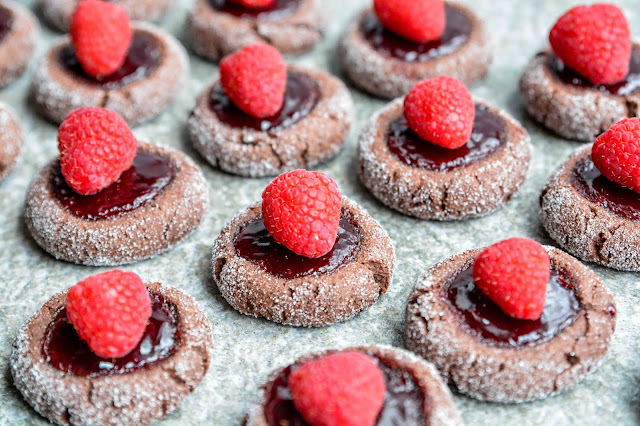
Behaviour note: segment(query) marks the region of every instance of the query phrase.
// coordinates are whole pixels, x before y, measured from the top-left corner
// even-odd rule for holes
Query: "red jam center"
[[[180,341],[180,333],[178,325],[179,316],[174,305],[164,299],[163,295],[149,294],[152,301],[152,314],[140,343],[128,354],[122,358],[112,359],[107,359],[99,357],[92,352],[86,342],[78,336],[73,326],[67,318],[66,308],[61,308],[47,328],[42,345],[42,354],[48,363],[59,370],[79,376],[92,377],[123,374],[149,368],[172,355]]]
[[[389,367],[380,360],[374,357],[383,373],[386,384],[385,402],[376,422],[377,426],[421,426],[425,424],[422,405],[423,396],[411,373],[398,369]],[[276,377],[267,393],[267,397],[264,407],[265,417],[269,426],[304,426],[309,425],[295,407],[288,384],[289,377],[293,370],[297,368],[296,364],[284,369],[282,373]]]
[[[585,198],[592,202],[602,206],[614,214],[630,220],[640,220],[640,194],[609,180],[598,171],[590,157],[589,157],[577,163],[573,172],[572,184]]]
[[[633,46],[632,51],[629,72],[625,80],[614,85],[594,85],[573,70],[565,66],[561,60],[552,55],[550,61],[549,67],[563,83],[585,88],[589,88],[616,95],[625,96],[635,93],[640,87],[640,47]]]
[[[447,4],[445,5],[446,21],[445,30],[440,39],[424,43],[417,43],[406,39],[386,29],[373,13],[366,14],[361,25],[361,30],[366,40],[376,51],[385,56],[394,58],[409,62],[423,62],[452,54],[462,47],[469,39],[472,29],[472,22],[460,9]]]
[[[110,90],[117,89],[131,83],[145,79],[153,73],[161,61],[162,53],[162,49],[154,37],[146,32],[135,32],[133,38],[132,43],[124,63],[119,70],[108,76],[97,79],[86,74],[82,68],[76,57],[71,43],[60,50],[60,60],[64,67],[77,78],[88,84],[96,85],[106,90]]]
[[[283,105],[279,111],[271,117],[263,118],[257,118],[247,114],[235,106],[219,84],[215,86],[211,94],[210,107],[216,114],[219,120],[230,127],[241,128],[249,128],[260,131],[277,131],[291,126],[309,114],[320,100],[320,93],[317,84],[307,76],[290,72],[288,74]]]
[[[295,254],[283,245],[276,243],[265,227],[262,217],[251,220],[243,225],[239,231],[234,242],[234,246],[238,255],[257,264],[264,270],[275,276],[286,279],[291,279],[304,276],[324,274],[329,274],[352,260],[359,250],[361,237],[357,225],[353,220],[343,217],[340,221],[338,235],[333,249],[324,256],[317,258],[308,258]]]
[[[0,42],[9,33],[12,27],[13,23],[13,16],[12,12],[8,9],[0,5]]]
[[[505,139],[506,130],[504,121],[485,106],[477,104],[472,136],[466,144],[456,149],[447,149],[430,143],[422,139],[409,127],[405,118],[401,116],[390,123],[387,133],[387,143],[390,151],[402,162],[408,165],[428,171],[448,171],[469,165],[490,156],[501,144]]]
[[[219,11],[233,15],[237,17],[248,19],[268,19],[272,20],[283,19],[293,15],[299,6],[301,0],[275,0],[270,6],[259,8],[248,8],[228,0],[210,0],[210,3],[213,8]]]
[[[121,216],[147,205],[157,198],[169,184],[173,181],[175,174],[174,168],[168,160],[154,154],[138,151],[131,168],[122,173],[117,181],[95,194],[89,195],[80,195],[68,186],[59,166],[57,166],[53,174],[52,181],[53,194],[72,215],[87,220],[98,220]]]
[[[575,321],[580,313],[580,305],[569,278],[564,271],[551,268],[544,309],[539,320],[521,320],[508,316],[475,285],[472,274],[473,267],[471,266],[455,276],[446,291],[448,301],[472,332],[492,343],[512,347],[519,347],[536,345],[548,341]]]

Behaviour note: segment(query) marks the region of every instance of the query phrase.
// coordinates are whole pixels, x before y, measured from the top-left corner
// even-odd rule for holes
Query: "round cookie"
[[[623,83],[613,86],[594,86],[576,73],[567,69],[551,51],[540,52],[534,57],[525,70],[520,81],[520,94],[526,110],[535,120],[564,138],[581,141],[591,142],[615,123],[623,119],[640,115],[640,44],[634,42],[632,50],[631,73],[628,79],[629,84]]]
[[[26,69],[32,58],[40,31],[38,22],[29,9],[11,0],[5,0],[0,5],[0,88],[5,87],[19,77]]]
[[[46,302],[40,310],[24,324],[13,345],[10,362],[14,383],[25,399],[39,414],[58,424],[146,424],[159,419],[178,408],[184,398],[190,394],[205,376],[212,358],[213,345],[209,321],[197,303],[188,295],[180,290],[157,283],[148,283],[147,287],[150,293],[162,296],[164,300],[176,309],[178,342],[170,356],[144,368],[121,374],[111,374],[85,377],[57,369],[45,359],[42,347],[48,328],[66,303],[67,291],[59,293]]]
[[[175,0],[116,0],[116,2],[126,10],[131,20],[156,21],[163,17]],[[40,4],[41,12],[46,21],[60,31],[67,32],[69,27],[71,17],[79,1],[77,0],[43,0]]]
[[[26,225],[34,239],[41,247],[56,258],[70,262],[94,266],[127,264],[149,258],[169,249],[194,231],[204,218],[208,205],[208,186],[201,171],[193,161],[183,153],[169,148],[139,142],[138,153],[150,153],[168,162],[174,171],[174,176],[154,199],[148,200],[139,207],[119,215],[93,220],[78,216],[70,211],[54,193],[54,180],[59,169],[59,159],[52,161],[37,174],[27,193],[25,216]]]
[[[446,380],[454,384],[459,391],[477,399],[500,402],[520,402],[548,397],[571,387],[599,366],[607,352],[615,326],[615,308],[614,299],[594,272],[572,257],[557,249],[546,246],[553,268],[569,276],[568,284],[573,287],[579,305],[577,317],[548,340],[519,346],[513,346],[486,339],[468,326],[462,313],[455,308],[447,298],[447,290],[456,276],[469,269],[482,249],[468,250],[436,264],[419,277],[407,305],[405,323],[405,339],[408,348],[433,363]],[[551,309],[558,309],[559,305],[551,304]]]
[[[405,95],[419,81],[443,75],[451,76],[460,80],[467,86],[473,85],[485,77],[492,61],[493,51],[488,34],[483,23],[471,10],[460,4],[453,2],[447,2],[445,8],[447,16],[447,27],[443,36],[450,38],[446,47],[426,48],[432,44],[419,45],[406,41],[383,29],[373,10],[368,9],[360,13],[346,28],[339,43],[338,56],[345,74],[354,85],[367,92],[380,97],[390,99]],[[396,57],[373,46],[366,36],[370,30],[374,39],[380,39],[384,36],[393,40],[408,51],[403,57]],[[453,25],[456,21],[469,30],[465,39],[452,33]],[[411,51],[411,46],[419,46],[426,51],[419,54]]]
[[[407,351],[389,346],[377,345],[353,347],[337,350],[327,350],[320,352],[306,355],[295,361],[292,365],[297,365],[340,352],[358,351],[374,358],[381,367],[388,387],[398,386],[397,382],[392,382],[394,373],[398,372],[403,376],[399,390],[410,402],[404,401],[404,409],[387,402],[383,408],[383,412],[397,410],[404,416],[416,416],[412,420],[422,419],[422,423],[411,423],[405,419],[398,419],[398,413],[386,414],[388,418],[403,421],[405,426],[421,426],[425,425],[438,426],[449,426],[462,425],[462,419],[450,391],[443,382],[433,365]],[[265,407],[274,388],[274,383],[286,377],[287,367],[274,371],[260,388],[260,396],[259,403],[250,407],[246,422],[246,426],[271,426],[265,412]],[[283,403],[288,405],[291,397],[287,395],[283,397]],[[388,398],[395,397],[388,393]]]
[[[226,0],[196,0],[187,20],[187,35],[195,52],[199,55],[212,61],[217,61],[249,44],[260,43],[270,44],[284,54],[299,54],[309,50],[323,37],[324,19],[320,0],[276,0],[275,6],[253,13]]]
[[[262,218],[260,202],[239,213],[223,228],[213,247],[212,267],[214,279],[222,295],[233,308],[244,314],[259,317],[275,322],[294,326],[317,327],[346,320],[371,306],[387,289],[391,282],[395,264],[394,249],[387,233],[363,208],[343,196],[342,201],[342,217],[354,223],[359,237],[359,244],[352,258],[346,257],[347,263],[339,265],[329,272],[316,273],[286,278],[272,274],[259,264],[240,255],[234,244],[239,232],[252,220]],[[282,262],[292,262],[293,253]]]
[[[270,176],[298,168],[310,168],[335,156],[343,147],[354,119],[354,106],[349,92],[343,83],[335,77],[324,72],[289,66],[288,73],[308,78],[317,88],[319,95],[318,101],[306,115],[294,113],[293,118],[285,125],[273,127],[265,131],[249,127],[238,127],[223,121],[211,107],[212,96],[225,96],[218,81],[212,84],[197,98],[196,105],[189,118],[188,125],[189,134],[196,150],[213,166],[237,175],[253,177]],[[289,96],[285,95],[285,107]]]
[[[74,59],[69,37],[65,36],[53,45],[37,66],[31,86],[31,96],[38,111],[45,117],[55,123],[60,123],[71,111],[83,107],[100,107],[115,111],[126,120],[129,125],[134,125],[154,118],[166,109],[173,101],[186,80],[189,70],[189,62],[186,51],[175,38],[166,32],[150,24],[139,22],[133,24],[134,38],[127,61],[134,63],[141,55],[133,49],[139,49],[149,56],[144,58],[152,63],[148,66],[140,66],[119,80],[99,82],[86,76]],[[73,65],[73,72],[69,67],[69,63]]]
[[[472,162],[447,170],[428,170],[405,163],[391,151],[387,142],[389,126],[403,116],[403,98],[399,98],[374,115],[365,125],[358,144],[358,163],[360,179],[376,198],[391,208],[414,217],[436,220],[455,220],[485,215],[497,209],[510,200],[525,180],[531,155],[530,139],[525,129],[508,114],[481,101],[476,100],[476,124],[481,108],[485,116],[496,117],[503,123],[503,141],[486,155]]]
[[[640,271],[640,214],[635,217],[624,217],[623,212],[617,213],[605,204],[598,203],[586,197],[579,183],[577,170],[582,170],[598,179],[596,183],[604,186],[605,190],[609,187],[612,193],[624,193],[636,200],[640,199],[640,195],[609,181],[598,172],[591,160],[591,145],[576,150],[549,180],[543,189],[540,198],[542,224],[549,234],[561,247],[584,261],[594,262],[607,267],[627,271]]]
[[[5,104],[0,102],[0,182],[8,176],[16,165],[24,144],[24,135],[20,123],[13,110]]]

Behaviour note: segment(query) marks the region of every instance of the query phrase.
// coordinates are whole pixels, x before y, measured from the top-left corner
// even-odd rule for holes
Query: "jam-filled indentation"
[[[588,157],[577,163],[573,171],[572,180],[573,185],[586,199],[603,207],[618,216],[631,220],[640,220],[640,194],[630,189],[611,181],[601,174],[594,164],[590,157]]]
[[[234,246],[238,255],[257,264],[264,270],[275,276],[286,279],[292,279],[298,277],[331,273],[352,261],[359,250],[361,237],[357,224],[353,220],[343,216],[340,221],[338,235],[334,246],[330,252],[319,258],[309,258],[295,254],[283,245],[277,243],[266,229],[262,217],[254,219],[242,225],[234,241]]]
[[[257,8],[248,8],[228,0],[210,0],[211,6],[218,11],[233,15],[240,18],[249,19],[262,19],[275,20],[284,19],[294,14],[300,4],[301,0],[276,0],[269,6]]]
[[[640,47],[633,45],[630,63],[629,72],[627,76],[623,81],[613,85],[594,85],[575,71],[565,66],[563,62],[554,55],[551,55],[548,64],[549,67],[556,77],[563,83],[582,88],[587,88],[597,90],[615,95],[626,96],[636,93],[640,88]]]
[[[173,181],[176,172],[170,161],[162,156],[142,151],[138,151],[131,167],[120,175],[118,180],[95,194],[89,195],[81,195],[75,192],[67,183],[58,164],[55,168],[52,179],[52,188],[54,196],[73,215],[85,220],[99,220],[118,217],[136,210],[149,204],[160,196],[168,185]]]
[[[144,79],[150,76],[161,62],[163,49],[153,35],[140,31],[136,31],[133,36],[132,43],[124,63],[116,72],[108,76],[97,79],[86,74],[75,55],[72,44],[69,44],[61,49],[59,55],[59,60],[64,67],[77,78],[86,84],[94,85],[106,90],[113,90]]]
[[[95,377],[111,375],[119,375],[150,368],[173,354],[178,346],[180,341],[179,319],[176,307],[161,295],[151,293],[150,297],[152,302],[152,314],[139,344],[128,354],[122,358],[112,359],[107,359],[99,357],[92,352],[86,342],[81,339],[68,319],[66,313],[66,308],[61,308],[57,313],[54,319],[47,327],[41,349],[46,362],[59,370],[79,376],[86,377]]]
[[[422,43],[417,43],[401,37],[386,29],[373,13],[366,14],[361,24],[361,31],[368,42],[379,54],[407,62],[424,62],[453,54],[466,44],[471,35],[473,24],[470,18],[461,10],[453,6],[445,4],[446,24],[444,32],[438,40]]]
[[[548,341],[574,322],[580,314],[580,305],[569,275],[565,272],[552,266],[547,289],[545,305],[541,317],[537,320],[524,320],[513,318],[508,315],[476,286],[473,277],[473,266],[471,265],[456,275],[445,289],[445,295],[449,304],[459,317],[469,331],[486,341],[499,346],[520,347],[536,345]]]
[[[442,172],[449,171],[475,163],[488,157],[495,152],[502,143],[506,141],[506,126],[503,120],[484,105],[476,103],[476,111],[471,139],[459,149],[448,149],[430,143],[422,139],[409,127],[406,119],[402,116],[391,122],[387,131],[387,144],[392,154],[403,163],[424,170]]]
[[[290,127],[308,115],[317,104],[320,98],[320,92],[316,82],[304,75],[289,71],[287,80],[283,105],[279,111],[271,117],[259,118],[248,115],[237,107],[225,93],[220,85],[216,85],[212,90],[210,102],[210,108],[214,111],[221,122],[231,127],[238,128],[248,128],[264,132],[281,130]]]

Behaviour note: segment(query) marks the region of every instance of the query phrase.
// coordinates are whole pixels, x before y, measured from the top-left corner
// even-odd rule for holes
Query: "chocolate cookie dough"
[[[387,233],[365,210],[349,199],[343,197],[342,218],[352,225],[355,250],[339,259],[338,264],[330,263],[316,270],[297,273],[276,275],[257,262],[239,255],[236,243],[239,233],[255,220],[261,220],[261,203],[256,204],[238,214],[223,228],[214,245],[212,265],[214,279],[222,295],[232,307],[242,313],[284,324],[309,327],[322,326],[346,320],[371,306],[387,289],[391,282],[395,264],[394,250]],[[280,264],[287,268],[296,259],[293,253],[283,254]],[[316,259],[303,258],[301,261],[313,266]]]
[[[462,425],[462,419],[449,390],[443,382],[433,365],[405,350],[388,346],[362,346],[346,348],[341,350],[328,350],[303,356],[287,367],[278,369],[271,374],[267,382],[260,387],[260,401],[249,409],[246,426],[272,426],[285,423],[274,423],[272,413],[266,414],[270,409],[282,417],[290,417],[298,419],[300,415],[295,408],[289,409],[293,404],[288,392],[276,392],[287,387],[288,372],[294,366],[339,352],[359,351],[373,358],[377,362],[384,374],[387,387],[387,397],[378,420],[379,424],[386,424],[385,419],[393,424],[402,424],[406,426],[451,426]],[[273,395],[281,399],[281,403],[274,407]]]
[[[615,303],[612,296],[594,272],[572,257],[555,248],[545,247],[550,257],[552,270],[563,276],[567,283],[567,291],[574,306],[562,299],[555,303],[546,303],[545,310],[555,310],[548,315],[553,319],[556,310],[573,308],[568,319],[552,330],[542,327],[536,332],[537,321],[509,319],[528,323],[519,329],[526,331],[529,326],[540,340],[511,342],[502,342],[494,338],[486,338],[470,327],[464,313],[449,300],[448,291],[454,281],[472,266],[474,259],[483,249],[476,249],[463,252],[436,264],[419,277],[407,305],[405,323],[405,339],[408,348],[433,363],[446,380],[454,384],[459,391],[477,399],[501,402],[520,402],[545,398],[572,387],[600,365],[607,352],[615,326]],[[550,283],[546,293],[549,300],[550,288]]]
[[[67,291],[54,295],[38,312],[25,323],[14,342],[10,360],[11,370],[14,383],[25,399],[39,414],[58,424],[147,424],[163,417],[178,408],[184,398],[191,393],[205,376],[212,358],[213,345],[209,321],[197,303],[183,291],[157,283],[149,283],[147,287],[151,296],[158,295],[175,311],[177,329],[173,338],[178,340],[169,356],[132,371],[84,376],[64,371],[49,363],[43,352],[43,343],[50,327],[66,304]]]
[[[340,80],[324,72],[288,66],[289,82],[294,77],[306,79],[316,93],[317,99],[316,103],[302,111],[291,110],[288,115],[282,112],[283,119],[278,118],[278,124],[271,126],[267,129],[237,125],[224,120],[215,110],[213,103],[230,102],[221,88],[219,81],[208,87],[199,97],[188,121],[189,134],[196,150],[213,166],[234,174],[244,176],[257,177],[275,175],[298,168],[310,168],[335,156],[342,148],[348,136],[354,117],[354,105],[348,90]],[[290,95],[287,88],[284,108],[288,108],[296,94]],[[236,110],[235,114],[239,116],[245,115],[235,107],[225,107]],[[257,123],[261,120],[251,119]]]
[[[640,44],[633,43],[630,74],[625,82],[612,86],[594,86],[576,73],[565,68],[558,58],[549,51],[540,52],[532,60],[522,75],[520,82],[520,95],[527,110],[535,120],[564,138],[582,141],[591,142],[615,123],[623,119],[640,115]]]
[[[0,5],[0,88],[5,87],[19,77],[24,72],[32,58],[40,31],[38,22],[29,9],[11,0],[5,0]]]
[[[141,142],[138,147],[138,153],[150,153],[166,161],[173,170],[172,179],[161,188],[154,199],[135,199],[133,208],[112,216],[109,210],[104,217],[80,217],[61,202],[61,198],[55,193],[55,179],[59,177],[59,159],[54,160],[37,174],[27,193],[25,217],[26,225],[34,239],[42,248],[58,259],[85,265],[120,265],[139,261],[156,255],[169,249],[194,231],[203,219],[208,206],[208,186],[201,171],[190,158],[178,151]]]
[[[70,111],[83,107],[100,107],[115,111],[126,120],[129,125],[134,125],[154,118],[166,109],[174,100],[188,75],[189,61],[185,50],[173,36],[150,24],[140,22],[133,24],[134,34],[132,45],[126,61],[122,68],[112,77],[99,81],[87,76],[81,68],[74,56],[69,37],[64,37],[54,44],[36,67],[31,87],[31,96],[38,112],[54,123],[61,123]]]
[[[269,43],[284,54],[299,54],[309,50],[323,37],[325,21],[320,0],[276,0],[275,4],[264,10],[252,11],[245,9],[226,0],[196,0],[187,22],[187,33],[194,51],[199,55],[212,61],[218,61],[223,57],[249,44],[258,43]]]
[[[338,50],[338,55],[343,70],[350,81],[363,90],[377,96],[390,99],[405,95],[419,81],[443,75],[451,76],[460,80],[468,86],[475,84],[486,76],[493,57],[493,51],[488,34],[482,21],[469,9],[455,2],[447,2],[445,7],[447,22],[445,31],[440,40],[424,44],[418,44],[405,40],[383,28],[373,10],[369,9],[362,12],[349,24],[342,36]]]
[[[451,154],[442,148],[436,147],[438,164],[408,164],[391,151],[388,142],[391,129],[403,120],[403,98],[398,98],[372,117],[365,125],[358,144],[358,163],[360,179],[373,195],[386,205],[405,214],[425,219],[440,220],[455,220],[485,215],[497,209],[510,200],[524,182],[528,168],[532,149],[527,131],[508,114],[476,99],[476,120],[474,124],[474,133],[467,147],[473,142],[477,150],[446,162]],[[486,142],[479,143],[481,119],[491,125],[484,136]],[[410,137],[414,134],[409,130],[403,133]],[[417,141],[421,144],[430,144],[425,141]],[[488,140],[485,136],[490,136],[495,140]]]

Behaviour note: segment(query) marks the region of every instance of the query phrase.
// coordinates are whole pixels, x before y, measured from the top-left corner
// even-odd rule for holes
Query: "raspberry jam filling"
[[[157,198],[173,180],[175,176],[175,169],[168,160],[155,154],[139,151],[136,156],[131,167],[123,173],[117,181],[95,194],[89,195],[80,195],[68,186],[59,166],[55,168],[52,179],[53,194],[72,215],[87,220],[98,220],[121,216],[147,205]]]
[[[564,271],[551,267],[544,309],[539,320],[521,320],[508,316],[475,285],[472,274],[472,265],[453,278],[446,291],[446,296],[449,303],[473,333],[490,342],[501,346],[518,347],[531,346],[543,343],[551,339],[575,321],[580,313],[580,305],[570,278]]]
[[[640,47],[633,46],[632,51],[629,72],[625,80],[614,85],[594,85],[571,69],[565,66],[561,60],[554,56],[551,56],[549,67],[554,73],[563,83],[585,88],[589,88],[616,95],[625,96],[635,93],[640,87]]]
[[[59,370],[79,376],[92,377],[123,374],[149,368],[172,355],[180,341],[180,333],[178,325],[179,317],[175,306],[161,295],[151,293],[150,297],[152,301],[152,314],[139,345],[123,358],[111,359],[100,358],[92,352],[87,344],[77,334],[73,326],[67,318],[66,308],[60,308],[53,321],[47,327],[41,349],[45,360],[51,365]]]
[[[0,41],[10,32],[13,22],[13,16],[12,12],[8,9],[0,5]]]
[[[212,91],[210,102],[210,107],[216,114],[219,120],[230,127],[239,128],[249,128],[260,131],[277,131],[291,126],[306,116],[314,109],[320,98],[320,92],[316,83],[305,75],[289,72],[286,85],[284,102],[279,112],[270,117],[264,118],[257,118],[247,114],[235,106],[220,85],[216,85]]]
[[[427,171],[450,171],[474,163],[490,156],[506,140],[506,127],[504,121],[498,116],[492,112],[484,105],[476,104],[475,115],[472,136],[465,146],[455,149],[447,149],[430,143],[422,139],[409,127],[405,118],[401,116],[390,123],[387,133],[387,142],[390,152],[403,163]]]
[[[234,246],[238,255],[257,264],[264,270],[275,276],[286,279],[292,279],[298,277],[331,273],[352,260],[359,250],[361,237],[356,222],[343,216],[340,221],[338,235],[333,249],[324,256],[317,258],[308,258],[295,254],[283,245],[276,243],[265,227],[262,217],[251,220],[241,227],[234,241]]]
[[[62,48],[59,55],[62,65],[77,78],[82,80],[84,83],[98,86],[106,90],[111,90],[120,88],[128,84],[145,79],[153,73],[161,61],[162,53],[162,48],[153,36],[145,32],[140,31],[136,31],[133,36],[132,43],[124,63],[117,72],[108,76],[97,79],[86,74],[82,68],[76,57],[71,44]]]
[[[472,22],[467,15],[455,7],[445,4],[446,22],[446,27],[440,39],[424,43],[417,43],[403,38],[386,29],[373,13],[366,14],[361,25],[361,30],[368,43],[379,53],[385,56],[402,60],[408,62],[424,62],[452,54],[462,47],[469,40],[472,29]]]
[[[227,13],[241,18],[250,19],[283,19],[292,15],[298,8],[301,0],[275,0],[270,6],[258,8],[248,8],[228,0],[210,0],[210,3],[213,8],[221,12]]]
[[[377,426],[394,426],[399,425],[416,426],[425,424],[422,405],[423,396],[411,373],[398,369],[389,367],[373,355],[384,375],[386,386],[385,402],[376,422]],[[264,415],[269,426],[302,426],[308,424],[295,407],[288,384],[289,376],[297,366],[293,365],[287,367],[276,377],[267,393],[266,401],[264,407]]]
[[[614,214],[630,220],[640,220],[640,194],[609,180],[598,171],[590,157],[588,157],[577,163],[573,171],[572,184],[586,199],[605,208]]]

